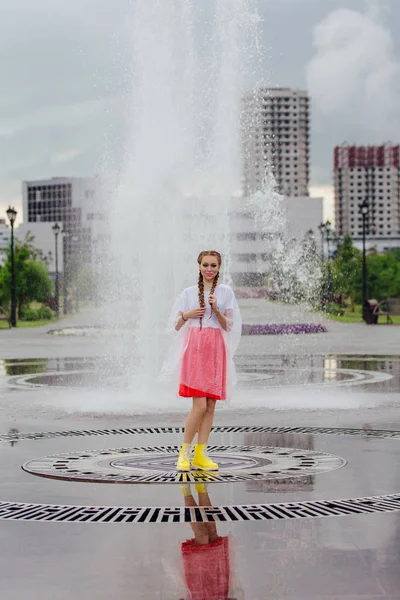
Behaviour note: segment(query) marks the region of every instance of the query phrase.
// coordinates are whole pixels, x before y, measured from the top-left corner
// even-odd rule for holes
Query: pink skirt
[[[186,581],[191,600],[228,600],[229,594],[230,570],[228,537],[223,537],[214,542],[202,545],[196,545],[194,539],[185,541],[181,547],[182,551]]]
[[[222,400],[226,398],[226,352],[224,340],[220,329],[208,327],[204,328],[190,327],[188,334],[187,346],[183,356],[179,390],[179,395],[185,397],[205,397],[217,400]]]

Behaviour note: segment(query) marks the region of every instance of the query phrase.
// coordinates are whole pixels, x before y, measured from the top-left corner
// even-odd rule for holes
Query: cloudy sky
[[[113,142],[107,148],[115,147],[124,130],[123,100],[126,84],[125,71],[131,34],[129,23],[132,0],[0,0],[0,188],[0,219],[9,203],[21,209],[21,180],[59,176],[95,175],[105,160],[105,139]],[[332,180],[332,148],[343,141],[367,144],[388,141],[400,143],[400,41],[396,34],[400,29],[400,0],[252,0],[261,17],[262,43],[265,49],[263,75],[271,86],[292,87],[308,90],[312,99],[312,194],[323,191],[329,197]],[[214,0],[196,0],[207,11]]]

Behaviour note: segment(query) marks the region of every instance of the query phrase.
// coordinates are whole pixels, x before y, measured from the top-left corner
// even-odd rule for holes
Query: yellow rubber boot
[[[194,455],[193,459],[192,468],[193,469],[208,471],[214,471],[219,469],[218,464],[213,461],[207,456],[206,451],[206,445],[202,444],[196,444],[194,450]]]
[[[207,488],[207,484],[197,483],[196,485],[195,483],[195,488],[198,494],[204,494],[208,493]]]
[[[192,496],[192,493],[190,484],[181,484],[180,486],[184,497]]]
[[[189,444],[183,443],[181,447],[176,468],[178,470],[176,471],[181,471],[185,472],[190,471],[190,458],[191,444]]]

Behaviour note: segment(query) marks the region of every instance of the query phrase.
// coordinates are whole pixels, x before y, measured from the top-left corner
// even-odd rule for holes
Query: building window
[[[252,262],[256,260],[256,254],[238,254],[237,257],[238,261],[246,263],[248,263]]]
[[[237,240],[240,241],[256,241],[257,235],[256,233],[251,232],[249,233],[238,233],[236,237]]]

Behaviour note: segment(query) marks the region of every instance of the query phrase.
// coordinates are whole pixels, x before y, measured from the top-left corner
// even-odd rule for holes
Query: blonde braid
[[[213,281],[213,283],[210,291],[210,295],[213,295],[218,282],[219,276],[219,272],[217,272]],[[209,318],[210,320],[212,316],[212,310]]]
[[[199,305],[201,309],[205,306],[204,293],[204,283],[201,271],[199,271],[198,288],[198,295]],[[200,318],[200,329],[202,329],[202,318]]]
[[[199,269],[198,290],[198,297],[200,308],[202,308],[205,306],[204,293],[204,284],[203,277]],[[214,250],[209,251],[204,251],[199,254],[197,261],[200,267],[202,258],[207,255],[216,257],[220,267],[222,261],[220,253]],[[218,281],[219,275],[219,271],[215,277],[210,291],[210,295],[214,293]],[[200,318],[200,329],[202,329],[202,318]]]
[[[219,276],[219,272],[217,272],[213,281],[213,283],[210,291],[210,295],[213,295],[214,292],[218,282]]]

